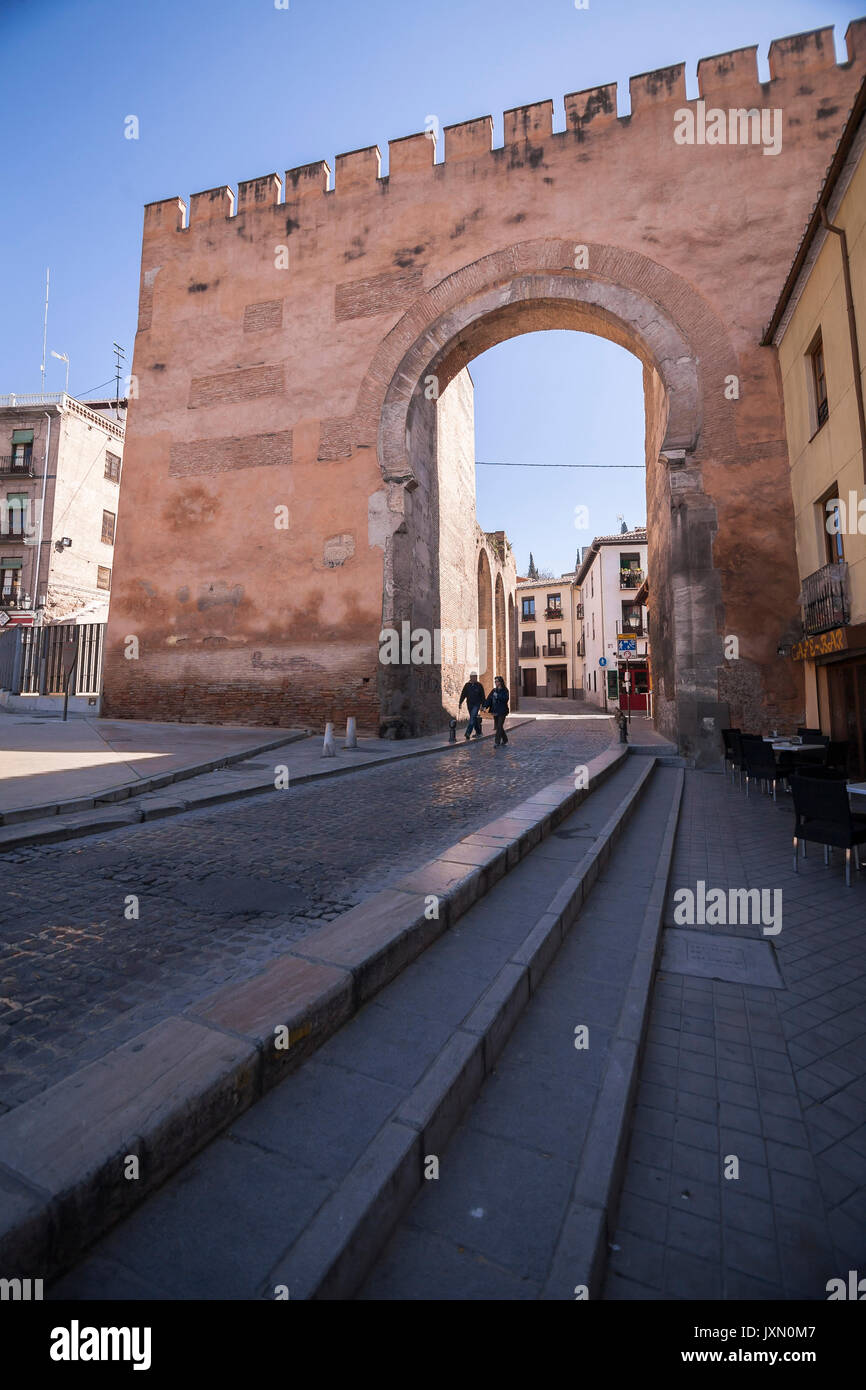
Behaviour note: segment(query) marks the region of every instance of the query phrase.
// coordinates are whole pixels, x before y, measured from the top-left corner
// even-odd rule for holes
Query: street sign
[[[633,637],[619,637],[617,640],[617,649],[619,654],[624,655],[632,654],[636,655],[637,643],[637,639]]]
[[[0,628],[4,627],[9,623],[10,619],[8,613],[4,611],[0,610]]]
[[[607,666],[607,658],[603,657],[598,658],[598,665],[603,668]]]

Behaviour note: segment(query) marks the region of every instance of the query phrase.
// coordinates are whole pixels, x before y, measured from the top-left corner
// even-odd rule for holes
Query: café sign
[[[793,660],[813,660],[818,657],[848,650],[847,632],[845,628],[838,628],[813,636],[808,636],[793,644],[791,654]]]

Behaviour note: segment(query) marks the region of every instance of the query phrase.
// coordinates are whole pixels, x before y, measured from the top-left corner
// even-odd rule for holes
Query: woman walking
[[[494,682],[494,686],[484,705],[493,715],[495,735],[495,746],[509,743],[504,727],[505,720],[509,712],[509,693],[502,677],[497,675]]]

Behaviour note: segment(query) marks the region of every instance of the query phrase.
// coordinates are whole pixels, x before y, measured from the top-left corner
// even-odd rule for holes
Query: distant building
[[[596,537],[586,551],[575,581],[581,592],[582,618],[581,649],[585,654],[585,700],[602,708],[627,708],[636,713],[651,713],[650,648],[643,588],[647,575],[647,533],[644,527],[616,535]],[[628,696],[625,687],[626,672],[630,678]]]
[[[0,625],[106,621],[108,615],[125,430],[126,401],[100,400],[82,402],[67,394],[0,395],[0,615]]]
[[[583,657],[580,636],[580,593],[573,574],[564,574],[558,580],[528,579],[517,580],[517,592],[519,637],[518,660],[520,671],[520,690],[523,697],[583,698]]]

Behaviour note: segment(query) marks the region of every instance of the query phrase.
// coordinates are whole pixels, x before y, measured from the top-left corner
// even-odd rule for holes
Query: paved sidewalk
[[[699,941],[717,979],[681,972],[681,968],[659,970],[605,1297],[611,1299],[825,1299],[827,1280],[866,1268],[866,871],[846,889],[840,853],[828,868],[817,845],[793,873],[791,806],[754,793],[748,801],[725,777],[702,772],[688,772],[664,922],[673,924],[674,892],[703,880],[707,888],[768,888],[782,890],[782,931],[766,937],[760,925],[677,928]],[[742,953],[741,942],[762,943],[757,949],[777,958],[782,989],[722,978]],[[739,1178],[723,1176],[728,1155],[739,1158]]]
[[[80,718],[64,721],[27,714],[1,712],[0,717],[0,814],[19,808],[40,806],[75,798],[90,797],[151,776],[240,753],[252,754],[296,734],[297,730]]]

